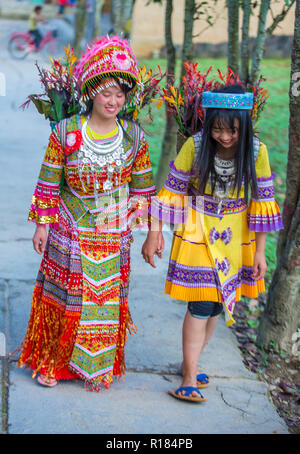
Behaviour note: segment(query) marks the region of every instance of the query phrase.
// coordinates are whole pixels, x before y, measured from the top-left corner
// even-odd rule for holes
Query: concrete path
[[[167,394],[168,389],[174,389],[180,385],[179,367],[181,360],[181,328],[186,304],[172,300],[164,294],[164,283],[167,270],[171,235],[166,231],[166,251],[162,260],[156,260],[157,268],[153,269],[143,262],[140,252],[144,237],[144,232],[136,232],[132,251],[132,270],[130,296],[130,306],[133,319],[139,329],[136,335],[129,337],[126,350],[127,372],[125,381],[117,382],[108,390],[98,393],[89,393],[84,390],[81,382],[65,382],[52,389],[42,388],[32,379],[29,371],[17,369],[14,361],[2,361],[2,392],[6,392],[2,400],[2,432],[13,434],[36,434],[61,433],[88,434],[92,433],[113,434],[288,434],[288,429],[269,400],[267,387],[244,367],[235,337],[230,329],[225,327],[224,320],[220,319],[213,337],[201,359],[201,369],[211,377],[211,385],[204,393],[209,402],[198,405],[177,401]],[[1,295],[0,332],[5,333],[7,351],[11,351],[19,345],[24,335],[30,311],[31,296],[40,261],[40,257],[33,251],[31,241],[34,228],[26,220],[31,198],[49,135],[49,124],[31,107],[23,113],[19,108],[28,94],[41,91],[34,64],[34,59],[17,62],[9,60],[3,45],[0,51],[0,72],[6,76],[6,96],[0,97],[0,166],[1,170],[0,189],[1,222],[0,227],[0,291]],[[6,387],[7,374],[9,379]]]

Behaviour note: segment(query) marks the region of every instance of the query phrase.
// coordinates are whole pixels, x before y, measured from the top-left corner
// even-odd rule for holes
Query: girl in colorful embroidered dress
[[[215,328],[219,314],[224,310],[227,325],[234,323],[233,313],[235,303],[239,301],[242,295],[255,298],[264,290],[264,275],[267,267],[264,253],[266,232],[283,228],[278,207],[275,200],[271,173],[266,146],[253,134],[251,118],[248,110],[252,108],[253,94],[245,93],[240,85],[222,88],[219,93],[203,92],[203,105],[206,109],[203,130],[186,141],[174,162],[170,163],[170,172],[164,186],[151,203],[152,227],[143,246],[142,252],[144,259],[153,266],[153,255],[157,249],[161,229],[164,222],[175,224],[170,260],[165,290],[171,297],[188,302],[188,308],[183,325],[183,340],[182,387],[169,393],[176,398],[201,402],[206,400],[198,389],[209,385],[209,377],[205,374],[200,374],[197,368],[199,357]],[[251,198],[248,204],[248,189],[251,185]]]
[[[29,219],[37,224],[33,241],[35,250],[43,256],[33,295],[31,314],[18,365],[33,369],[33,378],[39,371],[38,382],[46,386],[55,386],[60,379],[82,378],[90,389],[100,390],[101,385],[110,386],[114,376],[120,377],[125,372],[124,349],[127,333],[135,331],[128,308],[128,288],[129,284],[131,231],[132,226],[141,222],[142,203],[149,200],[155,190],[147,142],[141,129],[137,124],[119,118],[119,114],[126,106],[126,96],[135,90],[138,78],[136,60],[127,42],[116,37],[97,40],[83,55],[76,68],[76,74],[80,81],[82,94],[81,101],[85,114],[74,116],[57,124],[51,135],[33,198]],[[48,239],[46,229],[49,225]]]

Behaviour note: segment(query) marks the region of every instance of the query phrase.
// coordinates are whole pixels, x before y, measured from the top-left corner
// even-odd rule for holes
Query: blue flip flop
[[[207,374],[201,373],[203,374],[198,374],[196,378],[197,378],[197,387],[198,389],[202,389],[208,387],[210,385],[209,378]]]
[[[167,392],[172,396],[180,400],[184,400],[192,402],[206,402],[207,400],[201,393],[198,388],[190,386],[184,386],[186,387],[181,387],[176,390],[177,391],[171,390]],[[197,393],[199,397],[195,397],[191,395],[194,390]],[[182,391],[186,391],[184,395],[179,395],[178,393]]]

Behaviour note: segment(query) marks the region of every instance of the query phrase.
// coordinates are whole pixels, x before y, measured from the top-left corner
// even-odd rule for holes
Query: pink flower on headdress
[[[120,51],[115,51],[113,54],[112,59],[114,66],[122,70],[126,70],[130,69],[131,65],[131,62],[129,57],[127,53]]]

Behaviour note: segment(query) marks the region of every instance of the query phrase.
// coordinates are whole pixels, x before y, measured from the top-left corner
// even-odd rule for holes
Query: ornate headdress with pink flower
[[[81,96],[80,103],[82,107],[86,107],[91,95],[95,95],[100,90],[104,88],[103,83],[104,79],[107,84],[114,84],[113,79],[108,80],[112,76],[116,78],[122,85],[126,85],[132,94],[138,82],[138,64],[131,48],[126,40],[114,35],[113,37],[104,37],[93,42],[87,49],[80,59],[74,70],[74,74],[79,83],[81,91]]]

